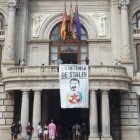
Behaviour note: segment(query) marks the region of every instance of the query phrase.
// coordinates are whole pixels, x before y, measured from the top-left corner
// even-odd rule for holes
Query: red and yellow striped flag
[[[63,40],[67,39],[66,38],[66,18],[67,16],[66,9],[63,14],[61,27],[60,32],[60,38]]]
[[[75,39],[74,25],[74,14],[72,6],[72,2],[71,1],[71,6],[69,11],[70,15],[70,31],[73,38]]]

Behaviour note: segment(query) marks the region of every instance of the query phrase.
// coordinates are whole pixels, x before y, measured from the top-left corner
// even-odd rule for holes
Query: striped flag
[[[76,31],[76,38],[77,40],[81,40],[81,26],[80,22],[79,17],[78,7],[76,3],[74,18],[74,20]]]
[[[70,17],[70,32],[73,38],[75,39],[76,37],[75,38],[74,25],[74,14],[72,5],[72,1],[71,3],[70,10],[69,9]]]
[[[63,14],[61,27],[60,30],[60,38],[63,40],[67,39],[66,38],[66,18],[67,16],[66,9]]]

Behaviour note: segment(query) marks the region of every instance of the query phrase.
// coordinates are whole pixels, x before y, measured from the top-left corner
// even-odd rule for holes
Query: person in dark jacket
[[[14,121],[11,125],[10,129],[11,133],[11,140],[14,140],[15,132],[15,125]]]
[[[26,129],[26,131],[28,136],[28,140],[31,140],[32,139],[32,135],[34,131],[34,129],[30,122],[28,122]]]

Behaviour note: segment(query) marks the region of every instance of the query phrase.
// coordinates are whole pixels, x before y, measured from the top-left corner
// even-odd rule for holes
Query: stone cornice
[[[28,44],[41,43],[49,43],[50,41],[51,40],[39,39],[30,39],[32,40],[28,40]]]
[[[98,43],[106,42],[110,43],[111,41],[111,39],[89,39],[86,41],[91,42],[100,42]]]

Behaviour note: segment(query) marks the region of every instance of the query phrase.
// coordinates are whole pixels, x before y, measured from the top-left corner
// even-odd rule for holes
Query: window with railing
[[[137,12],[136,12],[132,19],[133,29],[133,34],[140,34],[140,11],[139,11]]]

